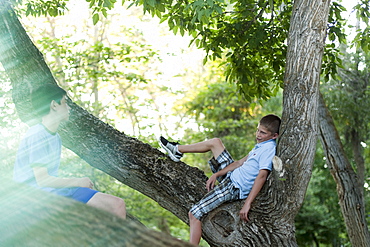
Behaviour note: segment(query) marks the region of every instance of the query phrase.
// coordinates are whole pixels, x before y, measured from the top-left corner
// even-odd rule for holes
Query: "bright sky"
[[[181,81],[174,77],[183,71],[186,67],[193,66],[200,66],[203,58],[203,52],[198,50],[193,46],[189,48],[189,45],[191,38],[187,36],[183,37],[179,35],[175,35],[170,31],[168,29],[166,23],[159,24],[158,18],[153,18],[148,14],[145,15],[143,19],[139,19],[135,13],[142,13],[142,7],[132,7],[127,9],[127,4],[123,7],[116,3],[116,7],[108,14],[115,14],[120,16],[113,18],[118,21],[117,25],[124,25],[129,28],[133,28],[142,30],[144,37],[153,48],[160,51],[161,57],[164,61],[161,69],[164,73],[164,78],[159,78],[178,82],[170,84],[174,87],[181,85]],[[88,3],[81,1],[75,1],[73,5],[70,8],[69,21],[71,26],[77,23],[83,22],[87,20],[92,22],[86,7]],[[121,36],[116,37],[117,42],[125,38]],[[82,37],[87,30],[81,30],[80,34]],[[112,42],[115,42],[112,36]]]
[[[346,8],[347,12],[347,14],[343,14],[343,18],[348,20],[348,24],[349,23],[354,26],[356,25],[356,17],[354,12],[352,12],[353,7],[357,4],[357,1],[355,0],[342,0],[341,4]],[[350,32],[347,33],[350,34]]]

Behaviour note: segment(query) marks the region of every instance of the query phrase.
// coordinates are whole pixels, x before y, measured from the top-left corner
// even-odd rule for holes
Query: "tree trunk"
[[[162,233],[150,230],[130,220],[123,220],[110,213],[90,207],[76,201],[52,194],[10,181],[3,181],[2,186],[0,186],[0,246],[32,246],[43,247],[51,246],[55,247],[78,246],[112,246],[122,247],[129,246],[152,247],[166,247],[170,246],[183,247],[190,247],[190,244],[171,237]]]
[[[362,204],[365,204],[364,193],[365,173],[366,169],[365,168],[365,160],[363,154],[363,148],[361,144],[361,139],[358,131],[354,129],[352,129],[350,135],[350,141],[352,149],[354,161],[355,161],[357,173],[356,172],[357,178],[357,187],[361,189],[360,190],[361,196],[363,200]]]
[[[290,212],[284,213],[296,215],[302,204],[309,181],[312,173],[312,169],[316,148],[318,128],[318,107],[319,85],[324,44],[326,33],[326,27],[330,4],[329,0],[299,0],[294,3],[289,33],[288,45],[287,62],[285,70],[283,109],[281,132],[278,148],[278,154],[285,163],[286,193],[287,198],[286,201]]]
[[[370,247],[370,234],[367,225],[364,205],[361,190],[362,188],[358,186],[358,181],[357,176],[345,154],[339,136],[335,127],[334,122],[325,104],[323,97],[320,97],[319,111],[320,131],[320,136],[322,145],[325,151],[328,164],[330,167],[330,171],[337,185],[337,190],[339,202],[346,226],[347,232],[351,242],[352,246],[361,247]]]
[[[250,214],[251,221],[247,223],[240,221],[239,214],[243,201],[225,204],[209,214],[203,221],[203,237],[213,246],[297,246],[294,235],[294,219],[301,205],[310,177],[316,143],[317,127],[317,101],[320,70],[329,5],[329,1],[315,0],[299,0],[294,5],[290,32],[285,83],[283,125],[278,151],[285,162],[284,167],[274,170],[270,175],[267,182],[253,204]],[[65,124],[60,131],[64,146],[70,149],[93,166],[105,172],[125,184],[152,198],[182,220],[188,222],[187,213],[191,206],[204,195],[206,178],[203,172],[182,162],[174,163],[158,150],[133,138],[127,136],[104,123],[70,101],[71,115],[69,123]],[[32,117],[29,105],[29,91],[43,83],[56,83],[53,78],[41,54],[30,40],[7,1],[0,0],[1,15],[0,20],[0,60],[12,82],[14,99],[19,116],[24,121],[29,123]],[[21,224],[13,227],[21,229]]]

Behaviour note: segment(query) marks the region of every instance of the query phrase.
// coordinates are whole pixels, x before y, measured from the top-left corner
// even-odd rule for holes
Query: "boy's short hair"
[[[54,84],[47,83],[42,85],[31,92],[31,101],[32,107],[36,116],[38,117],[42,117],[46,115],[50,112],[50,105],[53,100],[60,104],[63,97],[67,94],[65,90]]]
[[[277,116],[273,114],[269,114],[261,118],[260,122],[259,123],[265,127],[271,132],[274,134],[275,133],[279,134],[279,132],[281,121],[280,117]]]

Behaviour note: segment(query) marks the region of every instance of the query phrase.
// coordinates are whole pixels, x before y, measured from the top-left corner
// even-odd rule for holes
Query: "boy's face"
[[[273,133],[268,130],[267,129],[267,128],[262,125],[258,124],[256,134],[256,139],[257,143],[261,143],[267,141],[271,139],[275,139],[279,136],[278,135],[277,133]]]
[[[66,96],[65,96],[61,99],[61,103],[59,104],[55,102],[56,104],[56,109],[58,112],[58,114],[60,121],[68,121],[69,119],[69,111],[70,107],[68,105],[66,101]]]

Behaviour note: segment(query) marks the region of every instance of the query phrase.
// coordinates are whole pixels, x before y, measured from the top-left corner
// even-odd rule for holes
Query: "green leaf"
[[[154,7],[155,7],[156,3],[156,1],[154,0],[146,0],[146,2],[149,6]]]
[[[107,17],[107,10],[106,9],[102,9],[102,14],[103,14],[106,19]]]
[[[96,25],[99,20],[99,14],[97,13],[96,12],[93,16],[93,24]]]
[[[55,17],[53,16],[57,16],[58,12],[57,9],[53,8],[49,8],[48,11],[48,13],[49,15]]]
[[[214,5],[214,1],[212,0],[207,0],[207,4],[210,5],[208,6],[212,8]]]
[[[165,12],[165,6],[161,3],[160,3],[156,5],[156,8],[159,10],[157,11],[164,12]]]
[[[91,0],[90,5],[89,3],[89,8],[92,8],[95,4],[95,0]]]
[[[173,29],[172,29],[174,34],[178,34],[177,33],[179,27],[178,26],[174,26]]]

